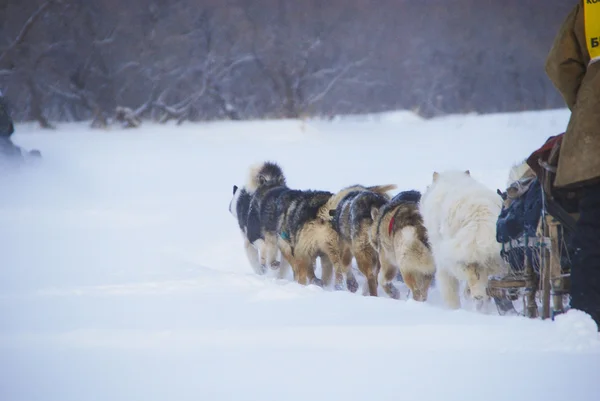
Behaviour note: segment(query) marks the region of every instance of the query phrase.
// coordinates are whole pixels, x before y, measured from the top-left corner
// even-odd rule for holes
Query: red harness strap
[[[391,236],[395,222],[395,216],[392,216],[392,217],[389,224],[388,229],[388,234]]]
[[[530,168],[535,172],[538,177],[541,176],[541,172],[542,168],[537,160],[541,159],[547,161],[553,148],[558,144],[561,144],[565,133],[561,133],[561,134],[549,137],[543,146],[536,150],[530,155],[526,161]]]

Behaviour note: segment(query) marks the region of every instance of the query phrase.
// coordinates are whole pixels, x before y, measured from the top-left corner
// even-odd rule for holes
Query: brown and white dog
[[[429,246],[428,237],[418,205],[421,194],[417,191],[406,191],[398,194],[388,202],[379,208],[373,207],[371,212],[374,223],[371,228],[370,239],[374,248],[378,250],[379,259],[381,264],[382,287],[391,298],[400,299],[400,293],[393,283],[399,269],[405,283],[411,291],[413,300],[426,302],[429,289],[436,270],[433,256]]]

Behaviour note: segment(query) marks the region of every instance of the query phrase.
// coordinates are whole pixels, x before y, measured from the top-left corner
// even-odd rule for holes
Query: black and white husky
[[[233,186],[233,197],[229,205],[229,212],[236,218],[244,240],[244,250],[251,266],[257,274],[262,275],[266,273],[268,265],[274,268],[280,267],[283,261],[270,260],[267,264],[267,255],[272,254],[271,250],[267,249],[259,214],[259,205],[255,196],[256,192],[261,188],[265,187],[285,185],[285,178],[281,169],[276,163],[266,161],[255,165],[250,168],[246,185],[240,188],[236,185]],[[286,274],[282,268],[280,275]]]

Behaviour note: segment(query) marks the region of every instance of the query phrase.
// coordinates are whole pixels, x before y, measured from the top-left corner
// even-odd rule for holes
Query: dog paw
[[[280,261],[274,260],[276,261],[271,262],[270,267],[274,270],[279,269],[281,264]]]
[[[318,285],[316,286],[323,287],[323,281],[321,279],[317,278],[313,278],[311,282],[311,284]]]
[[[346,283],[348,290],[352,292],[352,293],[356,293],[358,289],[359,285],[356,279],[357,278],[352,277],[347,279]]]
[[[343,291],[344,289],[343,285],[339,283],[336,283],[334,287],[335,290],[338,291]]]
[[[476,311],[480,312],[483,311],[485,306],[486,302],[485,298],[482,296],[474,296],[473,299],[475,306]]]
[[[423,292],[418,290],[413,293],[413,300],[417,301],[418,302],[426,302],[427,300],[427,293],[423,293]]]
[[[384,289],[390,298],[399,300],[400,298],[400,294],[399,290],[392,284],[390,283],[386,285],[384,285]]]

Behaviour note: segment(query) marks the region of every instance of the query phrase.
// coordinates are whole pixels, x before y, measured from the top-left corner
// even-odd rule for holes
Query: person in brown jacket
[[[600,0],[580,0],[565,19],[554,41],[546,61],[545,69],[548,76],[563,98],[571,112],[570,120],[562,141],[554,186],[558,189],[576,189],[582,191],[579,206],[580,215],[574,237],[575,250],[572,262],[571,277],[571,307],[589,313],[600,328]]]

